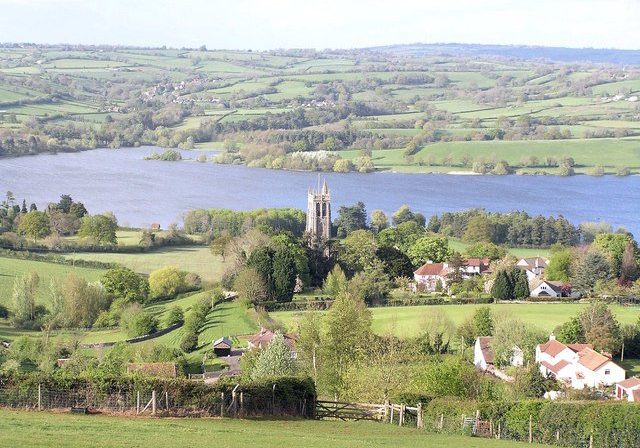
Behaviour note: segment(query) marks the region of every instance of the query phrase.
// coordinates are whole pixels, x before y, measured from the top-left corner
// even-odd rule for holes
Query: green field
[[[51,279],[61,279],[71,272],[90,281],[97,281],[104,272],[104,270],[89,268],[83,268],[60,264],[37,261],[0,257],[0,304],[7,306],[11,306],[12,298],[13,284],[16,278],[31,272],[37,272],[40,279],[38,295],[38,302],[42,303],[46,303],[46,295],[49,289]]]
[[[163,248],[143,253],[99,253],[91,252],[66,254],[66,258],[89,260],[111,263],[118,263],[139,273],[148,274],[155,270],[168,265],[174,265],[186,271],[197,273],[203,280],[212,282],[219,280],[225,268],[222,258],[212,254],[209,248],[205,246],[179,246]]]
[[[0,413],[0,432],[3,446],[27,448],[55,447],[75,448],[91,446],[97,448],[133,447],[142,448],[174,448],[178,446],[254,447],[273,448],[289,447],[324,448],[329,446],[337,448],[374,447],[411,448],[415,447],[444,448],[452,447],[481,448],[500,448],[532,446],[513,442],[457,436],[436,435],[412,429],[372,422],[340,422],[297,420],[239,420],[206,418],[198,419],[161,419],[78,415],[8,411],[3,409]]]
[[[436,312],[442,312],[452,320],[455,325],[462,323],[467,317],[472,316],[476,309],[482,306],[489,306],[495,316],[508,316],[517,318],[527,324],[548,332],[577,314],[588,305],[582,304],[558,304],[536,303],[514,304],[503,303],[484,305],[444,305],[370,308],[373,317],[372,328],[377,334],[394,334],[401,337],[411,337],[419,335],[430,314]],[[618,320],[621,324],[636,323],[640,317],[640,307],[622,307],[617,305],[612,307]],[[272,316],[281,321],[290,329],[294,329],[302,312],[273,312]]]
[[[548,258],[550,255],[550,250],[543,248],[507,248],[508,252],[513,255],[519,258],[533,257],[537,256],[546,257]],[[450,248],[460,253],[464,253],[471,244],[458,239],[452,238],[448,238]]]

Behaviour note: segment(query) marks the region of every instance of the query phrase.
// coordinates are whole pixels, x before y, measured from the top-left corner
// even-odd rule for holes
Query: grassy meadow
[[[442,313],[449,318],[455,325],[459,325],[468,317],[472,316],[476,309],[482,306],[488,306],[496,318],[507,315],[519,319],[528,325],[538,328],[546,332],[551,332],[556,327],[577,314],[588,305],[582,304],[517,303],[501,303],[484,305],[443,305],[371,308],[372,318],[372,328],[376,334],[392,334],[402,337],[411,337],[419,335],[430,315],[434,313]],[[636,323],[640,317],[640,307],[625,307],[613,305],[613,309],[617,318],[621,324]],[[275,312],[270,314],[275,318],[281,321],[290,329],[295,329],[302,312]]]
[[[141,448],[174,448],[178,446],[201,446],[213,443],[219,447],[255,447],[258,443],[262,448],[290,447],[323,448],[329,446],[337,448],[376,447],[411,448],[415,447],[436,448],[451,448],[463,446],[467,448],[506,448],[523,446],[540,446],[515,442],[425,433],[419,430],[372,422],[343,422],[304,420],[240,420],[207,418],[195,419],[163,419],[119,417],[96,415],[77,415],[0,410],[0,431],[3,446],[19,446],[23,448],[40,448],[56,446],[71,448],[91,446],[97,448],[134,447]]]

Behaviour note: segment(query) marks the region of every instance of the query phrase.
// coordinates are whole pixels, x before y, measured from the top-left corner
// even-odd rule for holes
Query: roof
[[[611,360],[609,358],[594,350],[590,348],[586,348],[578,353],[578,363],[591,370],[594,371]]]
[[[545,344],[540,344],[539,347],[540,351],[549,355],[553,357],[557,356],[559,353],[568,348],[566,345],[554,339],[551,339],[544,343]]]
[[[225,337],[223,337],[214,341],[213,344],[214,347],[223,346],[227,346],[225,347],[231,348],[232,345],[232,341]]]
[[[623,388],[628,389],[635,388],[640,386],[640,378],[636,377],[631,377],[623,381],[616,383],[619,386]]]
[[[487,364],[493,364],[495,355],[494,354],[491,343],[492,341],[492,337],[478,337],[478,339],[483,358]]]
[[[575,344],[566,344],[568,348],[572,350],[577,353],[587,348],[593,349],[593,346],[590,344],[577,343]]]
[[[633,401],[635,402],[639,402],[640,400],[640,389],[636,389],[632,391]]]
[[[158,363],[129,363],[127,367],[127,373],[139,373],[154,376],[173,378],[177,377],[177,371],[176,364],[172,362],[160,362]]]
[[[557,374],[565,367],[570,364],[570,363],[565,360],[562,360],[557,363],[553,365],[545,361],[541,361],[541,365],[545,366],[547,369]]]
[[[434,263],[428,262],[423,265],[414,272],[415,275],[421,275],[419,276],[430,275],[434,276],[437,275],[441,275],[445,267],[445,263]]]
[[[269,345],[273,339],[275,333],[265,328],[261,328],[260,332],[254,335],[249,339],[249,343],[254,346],[261,347],[265,347]],[[284,334],[285,344],[290,348],[294,348],[295,340],[292,336]]]
[[[548,261],[546,258],[538,256],[539,257],[534,257],[522,258],[522,259],[518,261],[517,265],[521,266],[530,267],[532,268],[537,267],[546,268],[547,266]]]
[[[546,285],[555,292],[559,294],[562,293],[562,289],[563,283],[559,282],[551,281],[546,280],[541,282],[537,285],[535,289],[539,288],[542,284]]]
[[[486,258],[470,258],[466,259],[465,264],[467,266],[489,266],[490,262],[489,258],[485,257]]]

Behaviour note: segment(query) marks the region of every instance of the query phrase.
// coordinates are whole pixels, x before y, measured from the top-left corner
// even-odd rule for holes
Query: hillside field
[[[170,448],[214,445],[218,447],[249,447],[274,448],[289,447],[324,448],[328,446],[337,448],[376,447],[411,448],[415,447],[436,448],[455,448],[463,446],[467,448],[505,448],[543,445],[527,445],[523,443],[466,437],[431,434],[412,429],[372,422],[338,422],[303,420],[239,420],[206,418],[198,419],[175,419],[129,418],[94,415],[86,416],[0,410],[0,432],[3,446],[12,446],[24,448],[35,448],[59,446],[70,448],[90,446],[96,448],[127,447],[148,448]]]
[[[588,305],[582,304],[517,303],[519,304],[501,303],[485,305],[444,305],[370,308],[373,319],[372,328],[378,334],[394,334],[401,337],[410,337],[419,335],[429,315],[435,312],[442,312],[452,320],[455,325],[462,323],[467,317],[472,316],[476,309],[482,306],[488,306],[495,316],[506,315],[520,319],[527,324],[548,332],[577,314]],[[623,307],[614,305],[612,307],[620,323],[624,324],[637,322],[640,317],[640,307]],[[294,329],[301,312],[273,312],[272,316],[281,321],[290,329]]]

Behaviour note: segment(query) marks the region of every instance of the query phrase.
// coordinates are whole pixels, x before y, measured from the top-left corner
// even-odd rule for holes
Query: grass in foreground
[[[568,304],[526,303],[522,304],[500,303],[501,304],[478,305],[444,305],[372,308],[373,330],[379,334],[391,333],[401,337],[410,337],[419,335],[431,313],[438,311],[443,313],[451,319],[456,326],[462,323],[467,317],[472,316],[476,309],[482,306],[488,306],[495,315],[506,314],[519,319],[527,324],[548,332],[577,314],[588,305],[582,304]],[[637,322],[640,315],[640,307],[623,307],[612,304],[612,309],[621,324]],[[270,314],[275,318],[280,320],[289,328],[294,328],[302,312],[275,312]]]
[[[0,430],[2,445],[26,448],[61,446],[68,448],[91,446],[95,448],[118,447],[159,448],[174,448],[178,446],[255,447],[303,447],[307,448],[344,447],[431,447],[502,448],[526,446],[522,443],[457,436],[449,436],[425,433],[417,430],[372,422],[351,422],[263,420],[191,419],[163,419],[86,416],[0,410]]]

